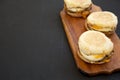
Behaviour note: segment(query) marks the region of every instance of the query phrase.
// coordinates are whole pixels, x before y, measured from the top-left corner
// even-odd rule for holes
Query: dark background
[[[63,7],[63,0],[0,0],[0,80],[119,80],[120,78],[120,72],[116,72],[110,75],[100,75],[92,77],[89,77],[82,74],[77,68],[73,58],[72,53],[67,40],[63,27],[59,14]],[[108,10],[114,12],[120,19],[120,0],[93,0],[94,4],[101,6],[103,10]],[[120,38],[120,20],[116,31]]]

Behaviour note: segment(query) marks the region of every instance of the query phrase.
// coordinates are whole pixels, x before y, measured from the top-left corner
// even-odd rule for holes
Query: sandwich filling
[[[92,55],[88,55],[84,54],[80,49],[80,52],[83,58],[84,57],[87,61],[92,63],[93,61],[93,63],[98,62],[108,62],[109,61],[111,56],[113,52],[112,50],[109,54],[100,53],[102,54],[98,54],[94,55],[96,54]],[[92,54],[92,53],[91,52],[91,54]]]
[[[86,18],[86,16],[88,16],[90,14],[91,6],[90,7],[85,9],[84,9],[82,12],[80,8],[74,8],[68,9],[67,10],[66,5],[64,5],[66,12],[70,15],[76,17],[81,17]]]
[[[104,32],[114,31],[116,27],[104,26],[104,29],[103,26],[95,25],[93,25],[89,23],[87,23],[87,26],[89,30],[94,30]]]
[[[78,55],[80,58],[86,62],[94,64],[101,64],[107,62],[111,61],[110,60],[111,55],[112,57],[113,51],[108,55],[104,56],[104,57],[100,55],[92,55],[90,56],[86,55],[80,51],[80,53]],[[96,56],[97,56],[97,57],[96,58]],[[98,59],[98,57],[99,57],[99,58]]]
[[[103,27],[93,25],[86,23],[85,26],[87,30],[92,30],[99,31],[107,35],[112,34],[115,30],[117,28],[113,27],[109,28],[110,27],[102,28]]]

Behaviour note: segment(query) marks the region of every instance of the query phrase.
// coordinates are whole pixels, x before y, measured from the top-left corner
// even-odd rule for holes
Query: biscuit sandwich
[[[64,0],[64,6],[65,10],[67,13],[68,14],[74,17],[82,17],[86,18],[90,13],[90,12],[92,5],[92,1],[90,0]]]
[[[115,30],[117,26],[118,22],[117,16],[113,13],[108,11],[100,11],[96,12],[92,12],[87,18],[85,25],[88,31],[89,30],[94,30],[102,32],[106,34],[107,35],[108,35],[112,34]]]
[[[110,61],[110,58],[113,52],[113,46],[114,46],[111,40],[107,37],[106,36],[106,35],[102,33],[103,32],[88,30],[90,31],[87,31],[81,34],[80,38],[79,36],[78,45],[79,49],[78,56],[84,61],[88,63],[95,64],[100,64],[105,63]]]

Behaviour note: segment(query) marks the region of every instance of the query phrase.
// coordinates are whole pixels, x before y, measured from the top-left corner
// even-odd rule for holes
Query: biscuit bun
[[[74,17],[86,17],[90,12],[91,7],[92,3],[92,1],[90,0],[64,0],[65,5],[64,6],[65,9],[68,14]]]
[[[94,12],[90,14],[87,18],[86,23],[86,28],[89,30],[93,30],[100,31],[108,35],[113,33],[115,30],[117,26],[118,22],[117,16],[113,13],[108,11],[100,11],[98,12]]]
[[[79,50],[78,54],[80,58],[86,62],[90,63],[99,64],[107,62],[110,60],[110,56],[112,55],[113,48],[113,44],[111,40],[107,37],[105,36],[106,35],[100,32],[96,31],[89,30],[91,31],[87,31],[82,34],[79,38],[78,42]]]

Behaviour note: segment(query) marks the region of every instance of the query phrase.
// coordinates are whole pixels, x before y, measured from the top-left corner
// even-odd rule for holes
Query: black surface
[[[63,7],[63,0],[0,0],[0,80],[119,80],[120,78],[120,72],[116,72],[110,75],[100,75],[93,77],[89,77],[82,74],[77,68],[73,58],[72,53],[67,40],[63,27],[59,14]],[[120,18],[120,0],[94,0],[94,3],[100,6],[105,10],[109,10],[113,12]],[[116,31],[120,38],[120,20]]]

